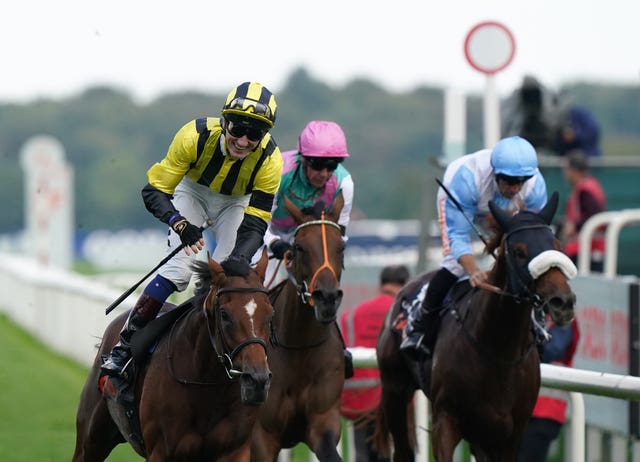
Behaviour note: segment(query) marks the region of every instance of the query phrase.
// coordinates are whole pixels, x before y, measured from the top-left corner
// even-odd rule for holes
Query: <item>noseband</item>
[[[287,262],[287,272],[289,280],[293,283],[296,288],[297,293],[303,303],[313,306],[314,302],[312,296],[317,278],[320,272],[328,269],[338,282],[338,277],[335,271],[329,262],[326,231],[326,226],[331,226],[337,229],[341,232],[340,226],[336,223],[332,221],[324,219],[324,210],[320,219],[310,221],[300,224],[293,232],[294,240],[297,233],[302,229],[311,226],[320,225],[322,233],[322,241],[324,262],[314,273],[309,284],[305,279],[300,284],[291,272],[289,262]]]

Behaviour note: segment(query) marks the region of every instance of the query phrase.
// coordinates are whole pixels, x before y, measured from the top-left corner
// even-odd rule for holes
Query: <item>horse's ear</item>
[[[559,198],[558,192],[556,190],[551,196],[539,214],[546,224],[550,225],[557,210]]]
[[[507,229],[507,225],[511,217],[507,213],[497,206],[495,204],[491,199],[488,203],[489,208],[495,220],[503,231]]]
[[[209,270],[212,277],[212,281],[215,285],[219,285],[218,283],[221,276],[224,276],[224,270],[221,265],[211,258],[211,257],[208,251],[207,253]]]
[[[344,198],[341,190],[332,208],[328,213],[327,216],[328,219],[336,223],[338,222],[341,212],[344,206]]]
[[[263,248],[261,257],[256,266],[255,269],[256,272],[260,278],[261,282],[264,283],[268,261],[268,255],[266,246],[263,247]]]
[[[297,224],[301,224],[304,219],[304,215],[300,210],[286,195],[283,195],[284,203],[285,208],[292,217]]]

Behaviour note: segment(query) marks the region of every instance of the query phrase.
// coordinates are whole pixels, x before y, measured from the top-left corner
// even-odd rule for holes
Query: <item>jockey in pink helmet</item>
[[[290,242],[296,224],[285,208],[284,201],[285,196],[295,204],[298,209],[331,209],[340,194],[344,198],[344,204],[338,222],[345,236],[352,208],[354,187],[352,177],[342,163],[349,156],[345,134],[341,127],[336,122],[315,120],[308,123],[299,136],[297,150],[282,152],[284,165],[280,187],[276,195],[272,212],[272,219],[269,224],[264,241],[272,255],[277,259],[282,259],[285,253],[290,247]],[[267,268],[266,281],[270,281],[276,262]]]
[[[284,165],[280,186],[276,195],[272,212],[272,217],[263,240],[269,251],[270,257],[265,276],[265,285],[272,287],[278,282],[274,280],[275,273],[281,268],[280,278],[286,278],[286,272],[278,263],[291,247],[291,243],[297,224],[286,209],[284,202],[285,197],[294,203],[298,209],[317,216],[320,210],[331,210],[341,195],[344,202],[338,220],[344,238],[346,241],[346,229],[349,223],[353,200],[354,185],[351,175],[341,163],[349,156],[345,134],[336,122],[315,120],[308,123],[300,134],[296,150],[282,152]],[[351,355],[345,347],[345,377],[349,378],[353,373]],[[254,263],[260,255],[258,251],[253,259]]]
[[[310,121],[299,136],[297,148],[300,153],[307,157],[334,158],[341,159],[349,156],[347,149],[347,144],[345,135],[342,129],[337,123],[329,121]]]

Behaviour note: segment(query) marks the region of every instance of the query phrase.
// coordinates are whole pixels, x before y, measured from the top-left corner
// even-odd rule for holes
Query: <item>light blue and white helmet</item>
[[[533,146],[526,140],[518,136],[513,136],[502,139],[498,142],[491,153],[490,163],[495,173],[513,177],[530,177],[534,175],[538,172],[538,163],[537,154]]]

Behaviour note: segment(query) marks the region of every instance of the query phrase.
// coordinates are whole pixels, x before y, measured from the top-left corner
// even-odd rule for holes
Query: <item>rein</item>
[[[518,358],[512,360],[508,360],[497,357],[489,352],[486,347],[481,344],[469,331],[466,327],[465,322],[470,311],[468,305],[463,317],[455,306],[449,310],[456,322],[459,324],[464,335],[467,340],[483,356],[488,360],[503,364],[508,367],[512,367],[517,365],[524,361],[531,351],[535,346],[535,340],[531,342],[524,353]],[[532,311],[532,319],[538,327],[535,317]],[[471,304],[471,296],[468,297],[467,305]],[[487,284],[487,286],[500,290],[497,287]]]
[[[216,346],[216,338],[211,330],[211,325],[209,314],[204,305],[202,309],[206,325],[211,346],[219,362],[223,365],[228,379],[235,380],[242,375],[242,371],[234,368],[233,364],[233,360],[241,350],[247,346],[255,343],[259,344],[264,348],[266,353],[267,348],[266,343],[263,339],[256,337],[252,337],[242,340],[232,351],[226,341],[221,326],[221,317],[219,299],[220,294],[237,292],[244,293],[263,293],[268,294],[268,290],[264,288],[238,288],[228,287],[219,289],[216,293],[216,298],[214,309],[217,333],[220,340],[222,353],[221,354]],[[167,356],[169,373],[174,380],[185,385],[210,386],[223,385],[227,381],[217,382],[203,382],[187,379],[177,377],[173,367],[171,351],[170,347],[175,328],[179,321],[176,321],[172,327],[169,335],[168,346],[169,352]]]
[[[509,270],[509,274],[515,276],[511,281],[518,290],[519,293],[514,293],[507,291],[485,282],[480,283],[478,287],[484,290],[515,299],[516,303],[520,304],[524,302],[530,302],[535,309],[539,309],[545,304],[539,295],[530,291],[527,282],[518,269],[513,263],[512,255],[509,250],[508,239],[514,234],[523,230],[543,228],[550,229],[545,225],[530,225],[517,228],[504,235],[505,245],[505,257]],[[534,282],[533,278],[529,273],[529,278]]]

